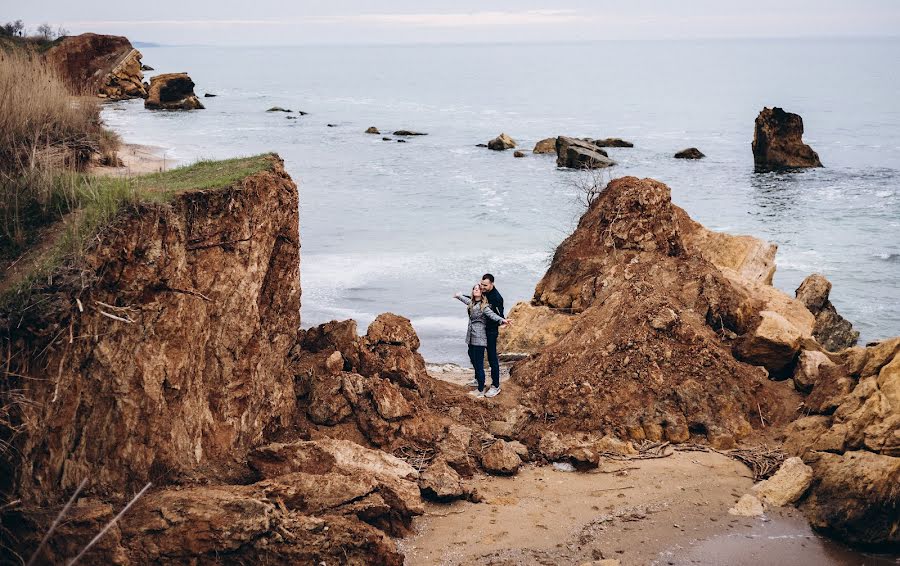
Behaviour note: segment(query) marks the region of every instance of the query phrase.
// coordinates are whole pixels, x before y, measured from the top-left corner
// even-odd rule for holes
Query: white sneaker
[[[482,391],[474,390],[475,391],[470,391],[469,394],[470,395],[477,398],[483,398],[486,394]]]
[[[465,384],[469,387],[478,387],[478,383],[476,379],[473,379]]]
[[[484,397],[488,397],[489,398],[497,396],[500,392],[500,387],[493,387],[492,385],[484,395]]]

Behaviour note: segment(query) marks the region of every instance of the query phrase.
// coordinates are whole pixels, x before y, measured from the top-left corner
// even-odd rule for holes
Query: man
[[[499,359],[497,349],[497,343],[499,332],[499,324],[491,320],[487,320],[486,324],[487,344],[487,352],[488,360],[491,370],[491,376],[492,384],[491,388],[486,396],[492,397],[496,395],[500,392],[500,374]],[[487,273],[482,276],[480,285],[482,290],[495,313],[505,319],[503,297],[496,288],[494,284],[495,279],[492,274]]]

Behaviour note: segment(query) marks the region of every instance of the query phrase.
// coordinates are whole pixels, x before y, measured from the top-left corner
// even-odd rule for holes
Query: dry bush
[[[26,234],[30,225],[42,223],[59,214],[59,189],[61,185],[56,178],[61,171],[83,169],[94,154],[112,152],[119,141],[101,128],[98,100],[87,97],[75,97],[65,84],[40,56],[26,50],[0,53],[0,200],[0,218],[4,238],[0,249],[26,243]]]

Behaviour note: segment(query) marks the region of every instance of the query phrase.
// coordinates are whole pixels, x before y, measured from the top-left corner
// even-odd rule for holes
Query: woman
[[[487,298],[483,293],[480,284],[476,284],[472,289],[471,299],[457,292],[454,297],[467,305],[469,320],[466,338],[466,342],[468,346],[468,354],[475,371],[475,384],[478,389],[471,394],[477,397],[493,397],[500,393],[499,383],[493,385],[485,392],[485,381],[484,358],[487,345],[486,318],[503,325],[509,324],[508,320],[501,317],[492,310]]]

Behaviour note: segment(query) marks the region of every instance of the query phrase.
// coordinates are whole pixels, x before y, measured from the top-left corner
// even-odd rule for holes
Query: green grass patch
[[[38,255],[25,273],[0,293],[0,309],[8,309],[25,299],[37,281],[50,275],[59,267],[82,256],[89,241],[105,226],[112,222],[123,207],[146,203],[165,203],[181,193],[229,187],[247,177],[272,168],[271,154],[216,161],[204,161],[167,171],[128,178],[62,174],[56,179],[55,208],[60,211],[60,221],[44,229],[45,238],[53,238],[51,242],[43,241],[36,244]]]

